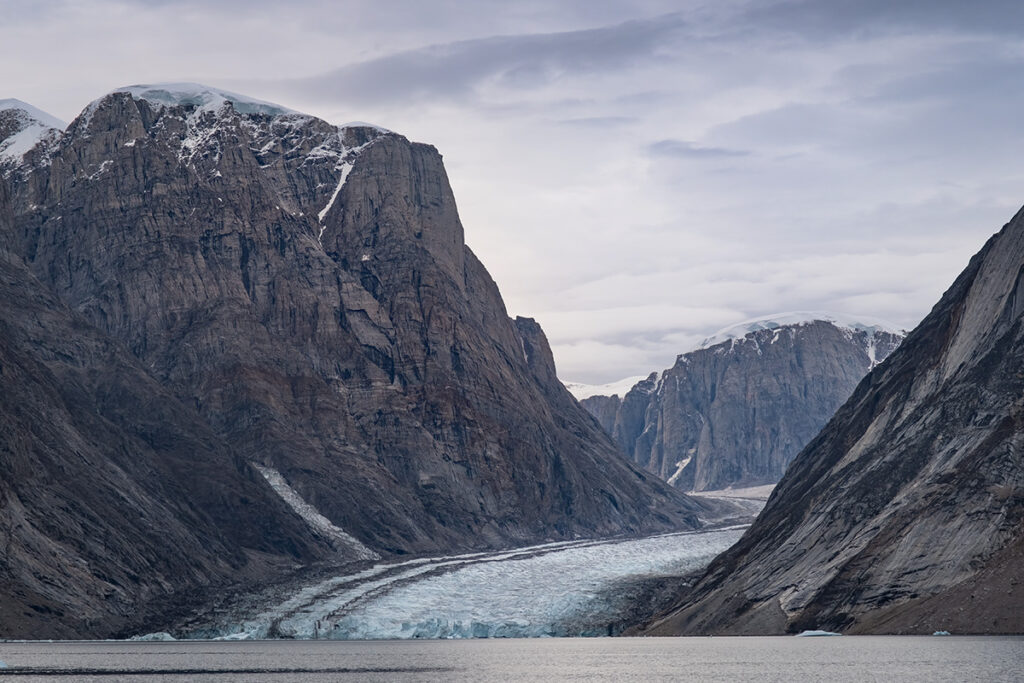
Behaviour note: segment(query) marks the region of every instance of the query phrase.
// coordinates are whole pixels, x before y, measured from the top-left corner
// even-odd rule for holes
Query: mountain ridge
[[[682,490],[711,490],[776,483],[794,456],[820,429],[853,390],[860,378],[898,345],[902,337],[875,324],[867,325],[834,315],[826,321],[820,315],[788,314],[789,323],[779,324],[788,317],[774,316],[732,326],[719,333],[719,342],[678,356],[672,368],[648,376],[620,397],[594,395],[580,402],[603,426],[629,458]]]
[[[716,559],[692,589],[682,592],[678,606],[646,627],[650,634],[770,634],[815,628],[852,633],[928,633],[942,629],[960,633],[1019,633],[1024,631],[1024,600],[1014,568],[1021,556],[1024,515],[1024,471],[1020,458],[1024,428],[1024,275],[1024,209],[985,244],[925,318],[888,359],[869,373],[825,428],[794,461],[756,521],[737,545]]]
[[[53,143],[29,152],[9,176],[12,187],[0,243],[67,310],[127,352],[150,379],[226,444],[264,497],[271,490],[261,471],[280,475],[279,491],[290,491],[353,543],[349,548],[389,556],[501,547],[551,539],[627,535],[697,527],[722,504],[690,499],[620,460],[608,438],[557,381],[548,341],[533,321],[509,319],[495,283],[469,248],[438,150],[375,127],[338,128],[314,117],[292,113],[238,112],[230,99],[160,104],[117,90],[91,103]],[[312,559],[336,553],[280,500],[267,508],[298,525]],[[39,630],[73,628],[65,616],[39,616]],[[184,574],[164,587],[171,593],[197,590],[196,581]],[[110,616],[77,633],[107,634],[117,620]],[[277,572],[269,562],[255,578],[268,581]]]

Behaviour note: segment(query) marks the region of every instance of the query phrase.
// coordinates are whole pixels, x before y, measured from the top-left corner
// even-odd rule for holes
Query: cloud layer
[[[975,251],[1024,201],[1024,135],[1017,121],[1024,96],[1024,6],[1016,2],[764,0],[425,3],[397,0],[334,2],[307,0],[283,6],[265,1],[128,0],[12,1],[0,31],[0,97],[19,97],[66,119],[103,91],[132,82],[197,79],[336,120],[369,120],[438,146],[444,155],[470,243],[497,280],[512,313],[538,317],[553,344],[562,378],[598,383],[663,368],[710,333],[728,323],[782,310],[827,310],[882,317],[909,328],[918,322]]]

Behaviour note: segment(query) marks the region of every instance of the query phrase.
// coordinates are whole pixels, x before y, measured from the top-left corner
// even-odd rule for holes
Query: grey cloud
[[[762,30],[767,29],[800,34],[813,39],[824,39],[835,34],[893,33],[920,32],[924,30],[933,30],[1021,35],[1024,31],[1024,4],[1016,0],[978,0],[971,2],[955,0],[795,0],[776,4],[753,3],[744,18],[748,24]]]
[[[635,117],[625,116],[597,116],[595,117],[584,117],[580,118],[564,119],[557,121],[558,124],[573,127],[596,128],[612,128],[633,123],[639,120]]]
[[[728,148],[699,146],[692,142],[672,139],[663,139],[647,145],[646,150],[649,155],[656,157],[664,157],[690,159],[704,159],[717,158],[740,157],[749,155],[749,151]]]
[[[648,20],[627,22],[602,28],[554,33],[502,36],[451,43],[402,52],[346,66],[321,76],[296,80],[281,86],[308,96],[362,104],[403,103],[427,99],[460,99],[468,97],[481,85],[488,83],[515,90],[540,87],[563,75],[576,75],[618,70],[654,58],[662,48],[678,40],[684,22],[679,14],[671,14]]]

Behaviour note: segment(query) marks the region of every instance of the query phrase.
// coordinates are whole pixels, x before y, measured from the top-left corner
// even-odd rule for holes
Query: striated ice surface
[[[608,635],[611,625],[628,614],[636,599],[638,583],[647,578],[683,575],[707,565],[713,557],[739,540],[745,526],[712,531],[680,533],[625,541],[586,541],[553,543],[496,553],[480,553],[378,564],[355,574],[336,577],[301,589],[257,614],[194,635],[198,637],[239,638],[362,639],[532,637]]]

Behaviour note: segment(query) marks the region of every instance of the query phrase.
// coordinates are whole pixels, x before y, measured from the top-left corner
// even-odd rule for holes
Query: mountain
[[[596,418],[632,461],[683,490],[702,491],[776,483],[799,451],[818,433],[839,406],[846,400],[862,377],[899,345],[903,333],[882,321],[815,312],[794,312],[748,321],[725,329],[706,339],[699,349],[678,356],[673,367],[638,382],[621,394],[601,395],[601,387],[569,386],[581,403]]]
[[[1024,601],[1019,572],[1024,553],[1024,215],[1024,209],[984,246],[928,315],[887,360],[870,372],[825,428],[794,460],[757,520],[736,546],[717,558],[675,609],[652,624],[649,633],[767,634],[816,629],[854,633],[1024,633]]]
[[[57,141],[67,124],[31,105],[16,99],[0,99],[0,174],[9,175],[12,169],[22,164],[29,153],[35,151],[41,155]]]
[[[159,385],[134,356],[58,300],[27,269],[20,259],[0,244],[0,410],[0,634],[5,637],[66,638],[124,633],[166,613],[192,606],[223,592],[331,555],[331,549],[296,516],[196,413]],[[0,227],[7,236],[11,224],[5,184],[0,180]]]
[[[433,148],[366,124],[339,127],[270,103],[191,83],[121,88],[91,103],[64,131],[27,124],[25,106],[7,107],[4,145],[31,128],[38,142],[0,167],[11,188],[0,236],[9,296],[1,312],[15,374],[5,381],[4,399],[27,409],[6,415],[2,448],[20,463],[4,476],[8,530],[28,518],[55,522],[35,525],[34,550],[8,556],[3,600],[44,608],[21,619],[0,618],[0,633],[105,635],[125,626],[124,611],[149,599],[189,593],[231,574],[268,581],[286,565],[505,546],[550,539],[646,533],[699,526],[716,504],[692,500],[621,460],[609,438],[557,381],[548,342],[533,320],[508,318],[496,284],[463,241],[463,230],[439,153]],[[124,591],[120,606],[99,605],[89,625],[79,622],[67,593],[47,588],[63,580],[65,562],[77,562],[73,578],[84,594],[106,595],[112,581]],[[46,594],[46,602],[27,597],[30,584]],[[68,537],[91,546],[67,552]],[[121,566],[143,585],[119,579]]]

